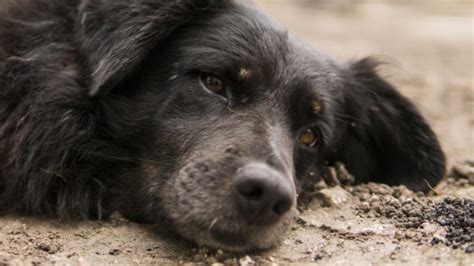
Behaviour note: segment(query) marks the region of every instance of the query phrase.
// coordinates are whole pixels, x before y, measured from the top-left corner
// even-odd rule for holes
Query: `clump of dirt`
[[[474,251],[474,201],[470,199],[453,198],[447,197],[443,199],[435,201],[431,198],[427,198],[423,193],[414,193],[403,186],[391,187],[384,185],[369,183],[349,188],[353,195],[359,199],[361,203],[357,207],[358,215],[366,217],[388,218],[394,221],[396,226],[408,230],[408,234],[397,238],[417,238],[420,240],[424,239],[427,235],[423,229],[429,223],[435,223],[445,228],[446,232],[443,237],[434,236],[430,242],[432,244],[444,243],[449,246],[455,249],[462,247],[469,253]]]
[[[356,207],[357,215],[368,218],[389,218],[398,227],[406,230],[403,234],[399,232],[395,235],[395,239],[411,238],[418,242],[425,241],[429,235],[433,238],[429,241],[432,245],[443,243],[454,249],[463,248],[468,253],[474,252],[474,200],[466,198],[456,198],[446,197],[436,200],[420,192],[414,192],[403,186],[390,186],[382,184],[370,183],[351,186],[354,181],[353,177],[346,169],[342,163],[337,163],[333,166],[328,166],[323,179],[315,188],[320,191],[313,193],[313,197],[320,200],[323,207],[335,207],[340,194],[341,186],[359,200],[360,204]],[[465,188],[472,186],[474,179],[474,162],[466,161],[455,164],[450,172],[450,176],[446,180],[446,187]],[[445,230],[443,236],[432,236],[425,231],[430,223],[442,226]],[[434,189],[430,194],[439,194]],[[327,202],[336,202],[331,205]],[[328,190],[328,186],[333,187]]]
[[[467,244],[465,251],[469,253],[474,252],[474,200],[454,198],[445,198],[444,200],[430,205],[423,208],[423,217],[420,218],[433,221],[447,228],[447,232],[444,241],[438,238],[433,238],[432,244],[443,242],[450,247],[457,248]]]
[[[429,204],[430,200],[425,198],[424,193],[415,193],[404,186],[391,187],[383,184],[368,183],[356,186],[348,189],[352,194],[360,200],[360,204],[357,208],[359,214],[370,218],[373,217],[383,217],[396,219],[399,223],[401,225],[407,228],[416,228],[420,226],[417,219],[421,214],[421,209],[425,204]]]
[[[340,162],[337,162],[333,165],[327,165],[323,172],[321,180],[312,187],[302,192],[298,197],[298,204],[301,211],[305,209],[317,199],[319,203],[320,207],[334,207],[347,201],[350,195],[347,191],[348,190],[341,187],[349,187],[355,183],[355,178],[346,168],[344,164]],[[311,173],[310,175],[315,175],[315,173]]]
[[[204,247],[200,247],[193,250],[194,256],[190,260],[190,262],[195,263],[205,263],[209,265],[242,265],[240,266],[253,265],[268,264],[273,263],[275,259],[271,256],[261,256],[257,254],[249,254],[251,255],[243,254],[236,254],[231,252],[227,252],[222,250],[215,250]]]

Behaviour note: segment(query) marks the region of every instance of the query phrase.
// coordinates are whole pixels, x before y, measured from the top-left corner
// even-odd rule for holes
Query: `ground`
[[[418,105],[437,133],[448,156],[450,170],[454,164],[459,167],[428,196],[415,194],[402,187],[393,188],[377,184],[368,184],[355,187],[343,184],[327,188],[320,184],[320,191],[308,196],[312,200],[302,210],[285,242],[277,248],[258,254],[231,254],[199,248],[178,238],[163,228],[154,228],[132,223],[116,215],[108,222],[67,222],[35,219],[24,217],[0,217],[0,264],[56,263],[77,265],[116,264],[202,263],[251,264],[258,262],[286,263],[291,262],[309,263],[314,262],[331,265],[402,264],[474,265],[474,193],[473,168],[467,163],[460,166],[456,162],[474,160],[473,145],[474,130],[473,103],[473,2],[469,0],[366,1],[346,0],[261,0],[257,3],[289,29],[290,33],[301,37],[323,52],[341,60],[352,60],[368,55],[374,55],[390,63],[381,70],[385,76]]]

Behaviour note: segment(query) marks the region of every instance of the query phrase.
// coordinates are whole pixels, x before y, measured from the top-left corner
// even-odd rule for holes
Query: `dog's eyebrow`
[[[323,109],[322,104],[320,99],[316,98],[314,98],[311,103],[312,112],[315,114],[319,114],[321,113]]]
[[[250,68],[242,67],[239,72],[239,76],[240,78],[245,80],[250,78],[252,75],[252,70]]]

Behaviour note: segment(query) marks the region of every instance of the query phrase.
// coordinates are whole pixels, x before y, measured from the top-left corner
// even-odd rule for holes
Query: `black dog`
[[[425,191],[436,185],[445,173],[445,158],[435,135],[412,103],[376,74],[376,63],[371,59],[345,64],[338,63],[307,47],[258,11],[232,0],[23,0],[2,2],[0,23],[0,211],[69,218],[100,219],[117,210],[133,220],[155,223],[165,218],[182,235],[198,243],[237,251],[267,248],[278,243],[291,220],[297,196],[301,189],[314,183],[325,165],[340,161],[362,182],[370,180],[405,185],[414,190]]]

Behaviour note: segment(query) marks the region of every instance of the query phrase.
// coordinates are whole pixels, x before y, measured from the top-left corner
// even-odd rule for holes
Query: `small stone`
[[[434,234],[438,229],[436,225],[432,223],[428,222],[423,222],[425,223],[421,224],[421,228],[423,229],[423,233],[427,234],[426,235],[430,234]]]
[[[206,260],[206,264],[211,265],[219,262],[218,261],[215,257],[208,257]]]
[[[466,253],[474,253],[474,244],[472,244],[468,246],[465,250]]]
[[[328,187],[324,180],[322,180],[320,181],[314,185],[315,192],[316,191],[317,191],[328,188]]]
[[[49,246],[49,245],[45,243],[42,243],[38,245],[38,249],[39,249],[46,252],[50,252],[51,250],[51,246]]]
[[[405,234],[405,238],[408,239],[417,239],[417,233],[413,231],[407,231]]]
[[[303,226],[307,226],[309,224],[308,221],[307,222],[304,218],[300,217],[297,217],[296,219],[296,223],[299,225]]]
[[[360,206],[360,210],[361,210],[366,213],[370,211],[370,203],[366,202],[362,202],[362,204]]]
[[[250,256],[246,255],[248,256],[243,257],[239,259],[239,264],[243,266],[250,265],[254,264],[255,263],[253,259],[252,261],[252,257],[251,259]]]
[[[73,252],[69,254],[68,253],[67,258],[72,258],[72,257],[77,255],[77,253],[75,252]]]
[[[393,252],[389,255],[390,259],[395,260],[397,257],[396,253],[394,252]]]
[[[325,207],[336,207],[346,202],[350,199],[351,195],[351,194],[339,186],[335,186],[337,187],[327,188],[329,189],[324,189],[316,193],[316,197],[320,200],[322,204],[321,205]]]
[[[227,259],[223,262],[225,266],[226,265],[236,265],[238,263],[236,258],[231,258]]]
[[[111,249],[109,252],[109,254],[115,256],[120,254],[121,252],[121,250],[117,249]]]
[[[442,217],[441,217],[436,220],[438,224],[442,225],[443,226],[447,225],[447,223],[448,223],[446,219]]]
[[[315,262],[320,260],[323,259],[323,255],[319,254],[317,254],[313,257],[313,261]]]
[[[404,234],[402,232],[398,231],[397,230],[394,234],[394,238],[399,241],[405,238]]]

